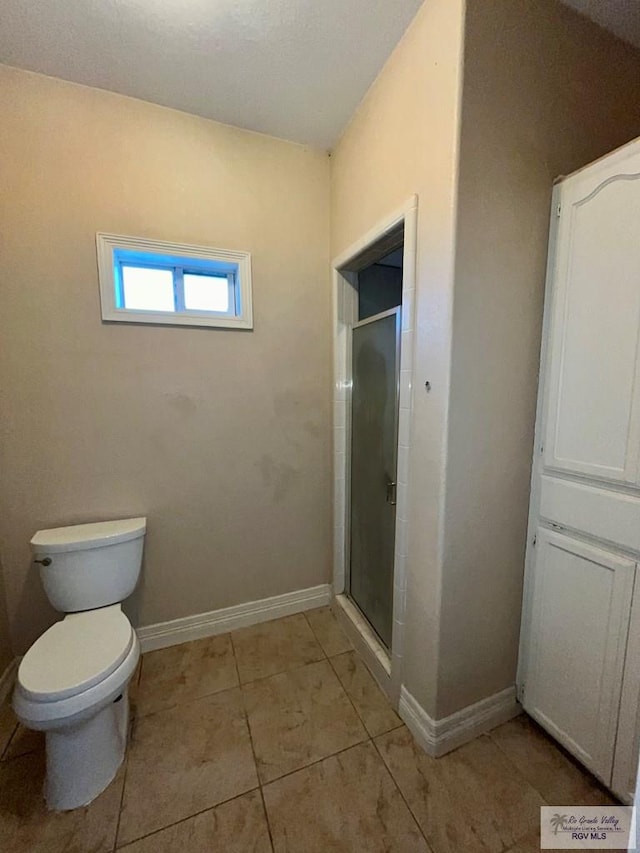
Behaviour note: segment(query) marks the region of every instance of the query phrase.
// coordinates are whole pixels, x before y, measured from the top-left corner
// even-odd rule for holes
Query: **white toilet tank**
[[[132,593],[137,583],[140,572],[147,518],[139,518],[83,524],[38,531],[31,540],[35,561],[39,563],[40,574],[46,594],[54,608],[61,612],[68,613],[95,609],[123,601]]]

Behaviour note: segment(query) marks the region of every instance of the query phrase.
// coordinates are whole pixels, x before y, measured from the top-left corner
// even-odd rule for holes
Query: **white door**
[[[611,789],[625,802],[632,804],[637,782],[638,760],[640,753],[640,578],[636,576],[632,604],[621,701]]]
[[[635,563],[629,560],[563,535],[540,528],[537,534],[531,606],[530,641],[524,679],[523,705],[525,710],[605,782],[610,782],[612,767]]]
[[[637,483],[640,447],[640,148],[632,145],[562,182],[553,195],[560,212],[550,275],[554,286],[548,361],[546,421],[543,458],[545,467],[620,482]]]

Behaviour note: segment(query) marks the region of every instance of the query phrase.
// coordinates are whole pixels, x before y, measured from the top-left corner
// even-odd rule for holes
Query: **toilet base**
[[[46,731],[46,766],[45,797],[48,808],[54,810],[71,810],[88,804],[100,794],[114,778],[123,760],[126,748],[129,718],[128,690],[125,686],[122,698],[106,706],[95,715],[80,723],[64,728]]]

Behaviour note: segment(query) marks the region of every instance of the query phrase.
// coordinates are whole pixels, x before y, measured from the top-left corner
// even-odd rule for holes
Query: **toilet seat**
[[[13,696],[13,707],[17,717],[27,727],[35,730],[52,731],[65,729],[89,719],[101,708],[118,699],[126,689],[140,659],[140,645],[134,630],[130,650],[121,663],[108,675],[91,687],[66,698],[35,700],[27,696],[18,677]]]
[[[18,673],[18,682],[26,699],[38,702],[54,702],[71,697],[88,690],[108,678],[122,663],[129,653],[134,641],[134,632],[130,623],[122,611],[120,605],[116,604],[96,610],[70,614],[47,630],[27,652],[20,665]]]

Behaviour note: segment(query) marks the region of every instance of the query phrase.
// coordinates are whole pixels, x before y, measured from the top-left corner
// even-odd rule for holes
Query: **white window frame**
[[[98,232],[96,240],[102,319],[108,322],[120,322],[244,329],[253,329],[251,265],[251,256],[249,252],[235,251]],[[227,274],[230,288],[230,304],[235,309],[228,312],[197,311],[183,308],[175,312],[155,312],[118,307],[116,300],[116,271],[121,263],[117,256],[118,250],[159,256],[159,268],[168,256],[176,260],[175,266],[190,272],[207,272],[208,263],[210,273],[216,273],[215,266],[219,265],[217,275],[221,271]]]

